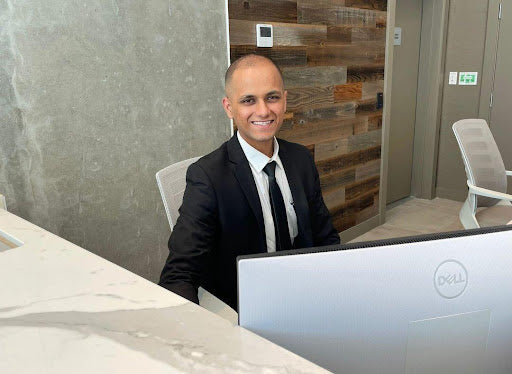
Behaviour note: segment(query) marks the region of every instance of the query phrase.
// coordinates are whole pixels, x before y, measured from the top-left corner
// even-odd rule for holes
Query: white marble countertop
[[[323,369],[276,345],[207,311],[200,307],[130,272],[5,211],[0,208],[0,237],[4,232],[11,236],[10,241],[24,242],[20,247],[9,249],[0,246],[0,373],[142,373],[327,373]]]

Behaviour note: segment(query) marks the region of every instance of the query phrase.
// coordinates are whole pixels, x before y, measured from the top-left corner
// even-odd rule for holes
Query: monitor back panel
[[[341,373],[508,373],[512,373],[512,230],[486,234],[360,249],[240,259],[238,263],[239,285],[239,321],[240,325],[334,372]]]

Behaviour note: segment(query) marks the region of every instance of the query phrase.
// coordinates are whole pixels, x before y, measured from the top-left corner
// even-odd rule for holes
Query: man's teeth
[[[270,121],[255,121],[251,122],[255,125],[262,126],[268,125],[274,121],[272,120],[268,120]]]

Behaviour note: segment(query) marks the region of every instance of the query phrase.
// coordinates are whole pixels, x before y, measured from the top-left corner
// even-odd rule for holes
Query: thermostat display
[[[273,29],[272,25],[268,24],[257,24],[256,27],[257,43],[257,47],[273,47]]]

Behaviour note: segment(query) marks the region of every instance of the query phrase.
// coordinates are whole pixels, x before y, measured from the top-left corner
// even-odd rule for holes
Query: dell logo
[[[434,277],[434,285],[436,290],[440,296],[451,299],[460,296],[464,291],[468,282],[468,275],[464,266],[459,262],[455,260],[447,260],[440,264],[436,270]]]
[[[438,278],[438,286],[442,286],[447,283],[447,284],[451,285],[452,284],[465,283],[466,281],[464,278],[462,273],[457,273],[459,274],[454,274],[446,276],[440,275]]]

